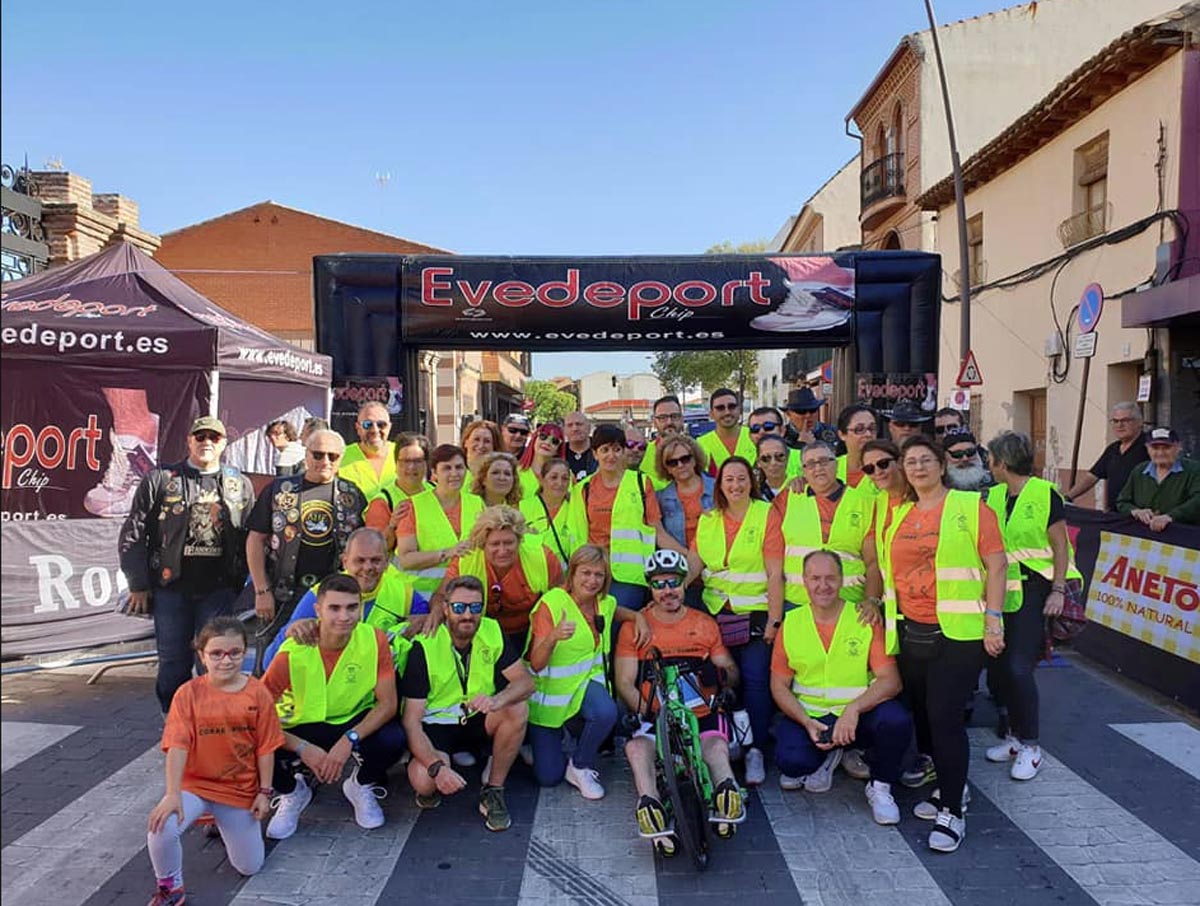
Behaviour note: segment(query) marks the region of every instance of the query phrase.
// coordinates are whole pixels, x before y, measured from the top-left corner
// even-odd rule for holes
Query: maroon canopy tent
[[[78,262],[4,285],[0,303],[1,370],[0,424],[3,434],[2,491],[3,588],[0,594],[0,633],[5,658],[125,640],[148,635],[147,622],[114,615],[113,606],[126,584],[117,567],[116,536],[138,482],[155,464],[183,459],[190,420],[201,414],[217,414],[227,425],[233,464],[252,467],[262,461],[261,430],[267,421],[291,411],[327,415],[331,365],[329,357],[297,349],[221,309],[137,248],[122,242]]]

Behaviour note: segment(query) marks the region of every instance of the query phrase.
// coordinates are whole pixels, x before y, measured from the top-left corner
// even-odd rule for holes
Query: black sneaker
[[[479,801],[479,811],[485,818],[485,825],[489,830],[498,832],[508,829],[511,825],[511,818],[504,797],[504,788],[489,785],[482,788]]]
[[[726,779],[714,790],[714,810],[718,816],[736,822],[740,820],[744,814],[744,805],[741,788],[731,779]]]
[[[650,835],[661,834],[668,830],[668,824],[665,810],[660,801],[650,796],[641,796],[635,811],[636,818],[639,829],[643,834]]]

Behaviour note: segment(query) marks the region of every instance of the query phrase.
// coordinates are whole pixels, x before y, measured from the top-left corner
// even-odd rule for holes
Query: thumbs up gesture
[[[555,626],[553,636],[555,640],[566,640],[571,638],[575,634],[576,625],[574,621],[568,620],[565,614],[563,616]]]

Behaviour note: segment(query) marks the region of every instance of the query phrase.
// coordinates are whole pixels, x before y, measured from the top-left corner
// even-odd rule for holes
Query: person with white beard
[[[996,482],[982,461],[979,446],[973,434],[967,431],[960,431],[946,434],[942,441],[948,457],[948,465],[945,476],[946,482],[952,489],[984,492]]]

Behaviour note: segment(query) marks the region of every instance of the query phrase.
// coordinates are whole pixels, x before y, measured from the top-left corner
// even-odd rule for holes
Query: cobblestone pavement
[[[974,719],[968,837],[957,855],[935,855],[924,846],[928,825],[910,816],[921,791],[897,791],[905,818],[897,828],[873,824],[859,783],[840,773],[830,794],[780,792],[775,770],[751,799],[748,819],[732,841],[717,841],[709,871],[697,875],[683,859],[658,860],[634,832],[632,784],[622,762],[609,757],[601,768],[610,795],[600,802],[586,803],[570,788],[539,790],[520,763],[507,787],[514,827],[498,835],[483,829],[474,795],[459,795],[432,812],[418,812],[401,771],[393,772],[384,828],[360,830],[338,788],[320,788],[293,839],[269,844],[265,870],[247,881],[230,869],[220,842],[193,828],[185,837],[185,870],[189,905],[367,906],[398,903],[644,906],[728,902],[746,895],[761,903],[887,906],[1199,904],[1200,896],[1200,723],[1070,658],[1040,670],[1045,766],[1034,782],[1011,782],[1004,767],[985,763],[982,750],[993,740],[993,710],[981,695]],[[153,875],[145,849],[145,818],[162,791],[161,725],[147,667],[111,671],[97,686],[86,686],[86,671],[10,675],[0,683],[3,751],[0,893],[6,906],[145,904]]]

